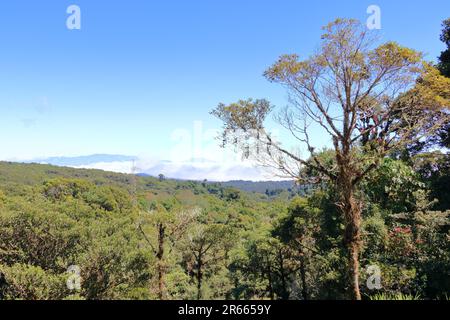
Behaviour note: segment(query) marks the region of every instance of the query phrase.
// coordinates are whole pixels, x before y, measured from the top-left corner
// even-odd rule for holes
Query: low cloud
[[[200,160],[188,162],[157,161],[153,160],[138,159],[137,161],[124,161],[102,162],[73,166],[77,168],[96,169],[124,173],[136,173],[147,174],[152,176],[156,176],[162,174],[169,178],[188,180],[202,180],[206,179],[212,181],[247,180],[253,181],[270,180],[276,179],[273,174],[261,168],[254,166],[249,163],[235,163],[227,164]]]

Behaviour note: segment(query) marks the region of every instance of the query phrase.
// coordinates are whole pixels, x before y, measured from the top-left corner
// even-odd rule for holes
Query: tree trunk
[[[275,299],[273,287],[272,281],[273,283],[272,276],[272,272],[271,268],[270,263],[267,258],[267,273],[269,284],[269,290],[270,300],[274,300]]]
[[[164,278],[165,268],[163,259],[164,257],[164,251],[165,233],[165,229],[164,227],[161,223],[158,227],[158,251],[156,256],[157,256],[158,263],[157,261],[158,283],[158,298],[162,301],[165,297],[165,292],[164,294],[165,288]]]
[[[359,285],[359,245],[354,244],[350,244],[349,256],[349,268],[351,280],[351,286],[352,284],[351,291],[352,289],[351,295],[352,299],[357,300],[361,300],[361,297]]]
[[[159,262],[158,265],[158,296],[159,300],[164,300],[164,274],[162,265]]]
[[[342,211],[345,223],[344,242],[348,252],[348,275],[350,286],[350,290],[349,295],[351,299],[357,300],[361,300],[361,296],[359,286],[359,255],[361,240],[360,232],[361,218],[361,207],[359,202],[355,196],[356,183],[355,182],[355,169],[352,164],[351,149],[348,140],[351,136],[350,131],[345,128],[344,133],[345,140],[342,144],[342,148],[340,151],[337,140],[334,141],[336,153],[336,158],[339,170],[336,186],[340,194],[340,202],[338,205]],[[344,118],[348,120],[348,115]],[[344,128],[349,127],[344,124]]]
[[[345,219],[345,230],[344,241],[348,251],[348,268],[350,284],[350,298],[356,300],[361,300],[361,297],[359,285],[359,256],[361,237],[360,233],[361,217],[361,210],[358,201],[355,199],[353,187],[351,184],[346,186],[342,190],[343,201],[342,206]]]
[[[3,273],[1,271],[0,273],[0,300],[3,300],[5,295],[6,289],[8,285],[6,281],[6,279]]]
[[[200,253],[197,263],[197,300],[201,300],[202,298],[202,283],[203,275],[202,271],[203,263],[202,258]]]
[[[280,266],[280,275],[282,287],[281,290],[282,288],[281,296],[282,300],[289,300],[289,293],[287,289],[286,273],[285,272],[284,265],[284,261],[281,250],[279,250],[278,253],[279,262]]]
[[[304,300],[309,300],[307,287],[306,276],[306,272],[305,259],[303,255],[300,260],[300,274],[302,286],[302,296]]]

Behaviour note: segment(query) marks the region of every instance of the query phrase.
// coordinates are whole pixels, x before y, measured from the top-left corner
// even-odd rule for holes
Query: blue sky
[[[176,131],[194,132],[194,121],[202,121],[202,131],[221,127],[219,123],[208,114],[219,102],[229,102],[246,97],[267,98],[279,105],[286,104],[286,95],[282,88],[267,82],[262,76],[263,71],[283,53],[297,53],[304,57],[310,54],[319,43],[322,26],[338,17],[351,17],[365,21],[368,17],[366,10],[369,5],[376,4],[382,9],[382,40],[394,40],[404,45],[426,52],[428,60],[435,60],[444,46],[439,40],[441,21],[450,16],[450,0],[409,1],[363,1],[359,0],[327,1],[262,1],[223,0],[217,1],[160,1],[114,0],[30,1],[2,1],[0,8],[0,135],[0,159],[27,159],[36,157],[85,155],[95,153],[135,155],[145,154],[164,159],[169,156],[177,137]],[[66,29],[67,7],[76,3],[81,9],[81,30]],[[327,143],[320,137],[316,137],[317,143]]]

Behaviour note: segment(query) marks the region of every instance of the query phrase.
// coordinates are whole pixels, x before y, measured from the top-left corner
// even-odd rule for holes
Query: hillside
[[[157,283],[149,287],[149,282],[155,281],[157,273],[163,273],[165,293],[171,297],[194,298],[197,294],[197,282],[194,269],[196,250],[200,250],[207,260],[203,262],[206,274],[201,284],[205,297],[224,297],[225,291],[221,293],[213,290],[216,281],[223,281],[222,274],[227,268],[228,258],[222,254],[228,254],[233,246],[237,250],[243,250],[245,241],[258,230],[267,230],[272,220],[285,210],[283,203],[263,195],[250,194],[217,184],[169,180],[114,173],[97,170],[76,169],[47,165],[0,162],[0,266],[0,298],[22,299],[157,299],[161,293],[157,291]],[[80,292],[66,287],[67,269],[72,266],[79,268],[83,278],[83,285]],[[167,252],[161,256],[154,251],[159,242]],[[211,244],[206,252],[196,246],[205,241]],[[168,266],[163,271],[159,266],[164,262]],[[219,272],[215,277],[211,272]]]
[[[130,174],[123,174],[101,170],[91,169],[75,169],[70,167],[82,164],[86,164],[87,160],[93,162],[117,160],[130,160],[134,157],[107,155],[93,155],[84,157],[74,157],[48,158],[44,161],[56,164],[18,163],[0,162],[0,180],[29,184],[41,182],[45,178],[53,177],[84,178],[99,184],[112,183],[116,183],[124,187],[129,188],[133,183],[137,183],[141,185],[151,184],[160,179],[145,173],[137,174],[138,178]],[[294,181],[256,181],[233,180],[234,181],[214,182],[206,182],[211,186],[221,186],[225,188],[234,188],[245,192],[265,194],[272,196],[279,194],[285,191],[291,194],[305,194],[305,186],[299,186],[295,185]],[[190,184],[190,181],[178,179],[167,179],[167,180],[181,185]],[[20,171],[27,167],[27,174],[25,177]]]
[[[197,194],[219,194],[231,189],[231,187],[221,185],[217,183],[207,184],[193,181],[189,181],[169,179],[161,179],[146,175],[139,175],[125,174],[93,169],[78,169],[67,167],[42,164],[31,164],[7,162],[0,162],[0,185],[7,186],[18,184],[19,185],[36,186],[44,183],[49,180],[60,178],[69,179],[79,179],[84,180],[99,186],[115,186],[125,189],[130,193],[136,193],[148,191],[174,193],[178,190],[185,189],[190,189]]]
[[[76,169],[47,165],[0,162],[0,299],[262,299],[327,299],[344,298],[346,290],[342,287],[345,271],[342,267],[346,258],[342,245],[342,217],[335,204],[334,189],[312,190],[307,198],[300,198],[287,191],[266,194],[240,191],[225,184],[162,179],[94,170]],[[386,159],[366,193],[370,203],[365,209],[364,240],[366,245],[362,263],[380,266],[383,271],[383,295],[419,292],[426,297],[441,298],[449,286],[445,276],[450,260],[448,254],[448,212],[428,211],[416,221],[420,207],[426,193],[418,179],[403,162]],[[243,188],[251,184],[239,181],[234,184]],[[404,190],[405,180],[416,188]],[[366,297],[375,294],[363,287]],[[77,270],[78,284],[70,270]],[[383,193],[388,187],[391,191],[389,198]],[[394,176],[390,172],[404,172],[402,176]],[[412,233],[424,240],[415,241]],[[402,280],[402,287],[398,290],[398,279]],[[69,287],[67,280],[75,281]]]

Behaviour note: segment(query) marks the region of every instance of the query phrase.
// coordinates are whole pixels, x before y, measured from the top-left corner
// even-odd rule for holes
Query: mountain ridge
[[[209,184],[213,184],[217,183],[225,187],[229,187],[248,192],[265,194],[266,193],[272,193],[278,191],[289,191],[296,188],[294,181],[290,180],[279,181],[271,180],[266,180],[254,181],[242,179],[219,181],[204,179],[184,179],[169,177],[165,177],[165,179],[177,181],[188,181],[205,182]],[[54,157],[50,158],[45,158],[50,162],[64,163],[67,165],[60,165],[49,163],[45,161],[40,163],[35,160],[22,162],[10,161],[0,161],[0,163],[6,164],[39,165],[45,166],[45,165],[49,166],[49,171],[54,171],[58,168],[68,168],[75,171],[78,171],[80,174],[86,170],[98,171],[99,170],[105,172],[103,173],[113,175],[117,174],[134,175],[130,173],[123,173],[94,168],[79,168],[71,166],[69,161],[65,161],[65,158],[74,159],[69,157]],[[106,160],[105,156],[107,156],[111,159],[118,159],[119,156],[123,159],[130,159],[133,157],[131,156],[109,155],[97,154],[97,159],[101,158]],[[143,172],[134,174],[135,176],[145,177],[158,178],[158,174],[150,174]],[[90,156],[82,156],[80,157],[76,157],[76,159],[85,159]]]
[[[13,160],[14,162],[47,164],[67,167],[89,169],[98,169],[106,171],[133,174],[135,173],[157,177],[162,174],[173,179],[202,181],[206,179],[212,181],[222,182],[243,181],[276,181],[276,179],[270,179],[274,175],[269,174],[259,167],[253,166],[249,163],[224,163],[212,161],[205,159],[192,159],[189,161],[173,161],[134,156],[114,154],[104,154],[100,153],[89,155],[68,157],[64,156],[60,156],[27,160]]]

